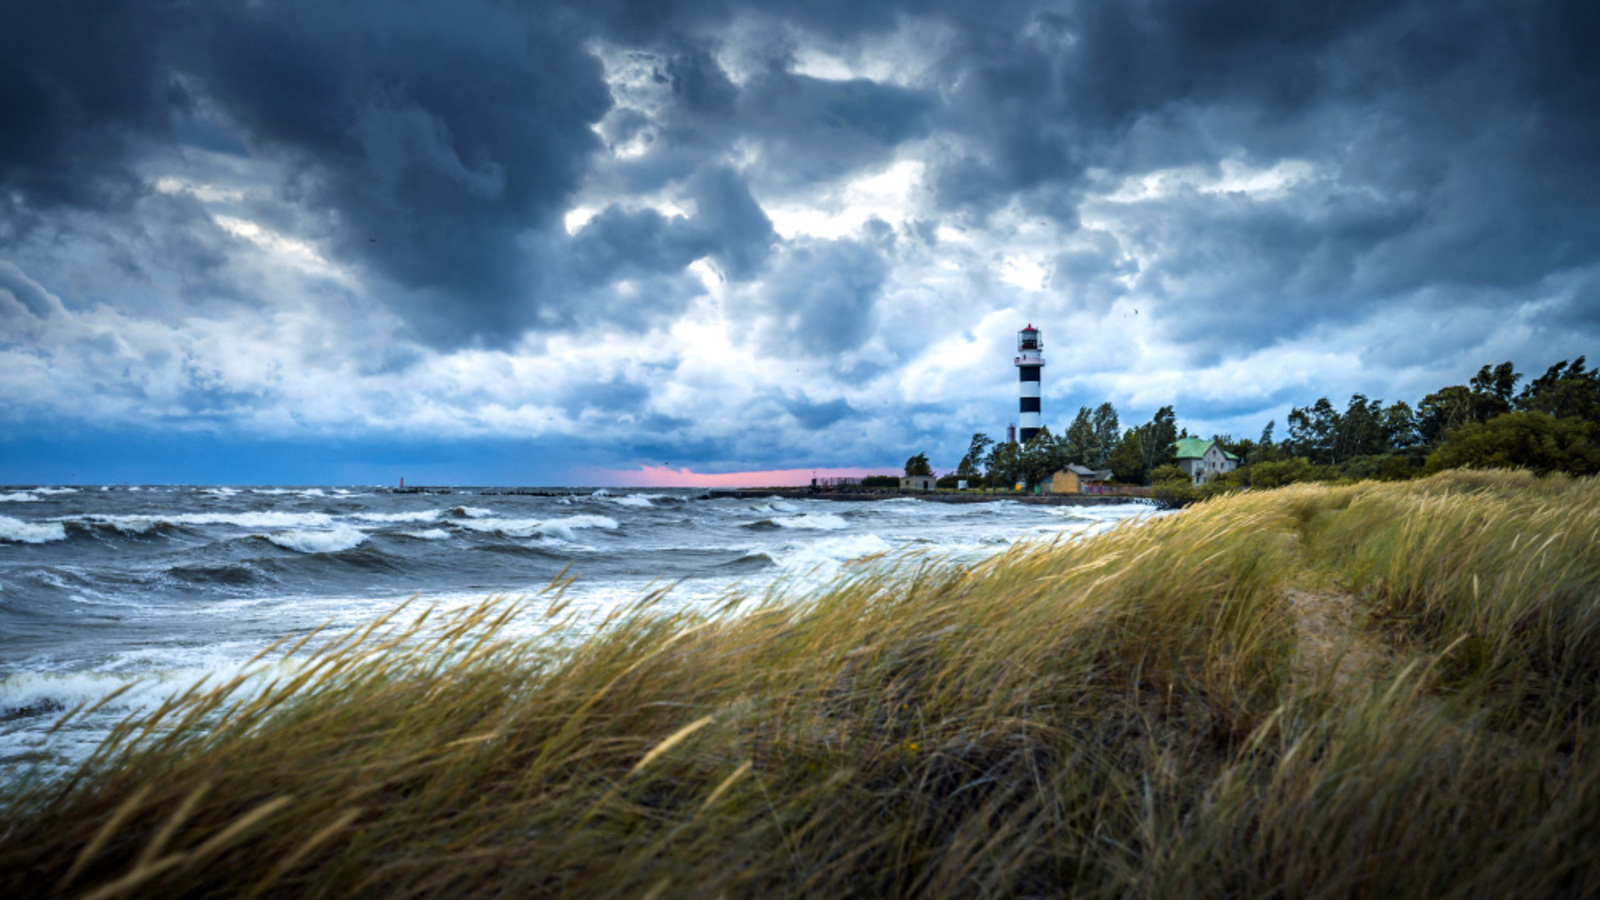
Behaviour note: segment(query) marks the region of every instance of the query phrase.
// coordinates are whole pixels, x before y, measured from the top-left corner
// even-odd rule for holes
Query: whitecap
[[[438,521],[443,512],[439,510],[421,510],[414,511],[391,513],[356,513],[353,518],[363,521],[378,523],[417,523]]]
[[[246,529],[283,528],[310,528],[327,527],[334,523],[333,516],[321,513],[296,513],[265,511],[234,513],[221,512],[207,513],[160,513],[141,515],[120,515],[90,514],[79,517],[60,517],[55,522],[80,522],[84,524],[107,526],[125,534],[145,534],[166,526],[192,526],[223,525]]]
[[[855,535],[832,537],[787,544],[777,549],[752,549],[750,555],[761,554],[772,560],[782,574],[782,580],[773,584],[781,591],[802,594],[820,587],[836,576],[846,563],[873,554],[889,553],[896,548],[877,534],[866,533]]]
[[[0,494],[0,502],[40,502],[41,498],[35,494],[30,492],[14,492],[10,493]]]
[[[0,714],[31,710],[50,716],[50,721],[54,723],[70,707],[100,699],[131,679],[118,675],[99,673],[68,673],[64,674],[21,672],[0,679]],[[128,709],[127,699],[119,698],[116,708]]]
[[[466,506],[457,506],[448,510],[453,514],[461,517],[472,518],[485,518],[493,515],[493,511],[489,509]]]
[[[162,523],[188,526],[225,525],[249,529],[276,528],[313,528],[331,526],[335,520],[330,514],[311,512],[246,511],[231,513],[222,512],[208,513],[154,514],[143,516],[125,516],[91,515],[83,517],[86,521],[99,522],[123,529],[125,525],[131,526],[130,530],[146,529]]]
[[[609,496],[604,498],[609,502],[620,506],[640,508],[648,508],[653,506],[651,495],[624,495],[622,496]]]
[[[363,531],[347,526],[341,525],[325,531],[294,530],[274,533],[265,536],[269,541],[283,548],[305,553],[336,553],[356,547],[367,540],[367,536]]]
[[[77,493],[79,489],[73,488],[47,487],[41,487],[33,489],[35,493],[49,495],[68,494]]]
[[[424,540],[445,540],[450,538],[450,533],[444,529],[438,528],[434,528],[417,531],[413,531],[401,532],[406,536]]]
[[[59,522],[31,523],[0,515],[0,541],[39,544],[66,539],[65,527]]]
[[[841,517],[834,514],[821,513],[823,514],[805,514],[789,517],[775,517],[769,520],[782,528],[814,530],[826,530],[830,531],[847,529],[850,525]]]
[[[799,507],[795,505],[773,497],[771,501],[760,505],[750,507],[753,511],[761,513],[796,513],[800,511]]]
[[[578,515],[551,519],[480,518],[467,520],[457,523],[462,527],[479,532],[498,533],[511,537],[531,537],[537,535],[551,535],[573,541],[573,534],[576,529],[599,528],[614,531],[618,526],[617,521],[607,516],[593,515]]]

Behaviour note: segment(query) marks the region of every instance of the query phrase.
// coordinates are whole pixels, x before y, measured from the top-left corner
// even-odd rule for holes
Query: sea
[[[923,556],[960,564],[975,562],[1021,541],[1077,539],[1156,512],[1140,503],[1085,507],[1033,505],[1010,501],[952,504],[909,498],[862,502],[667,490],[455,488],[408,492],[376,487],[118,486],[0,486],[0,787],[68,771],[88,756],[117,722],[147,710],[198,682],[219,683],[242,673],[250,659],[273,642],[323,629],[328,636],[358,628],[407,601],[444,610],[472,607],[489,597],[525,598],[527,622],[512,622],[510,634],[540,635],[548,624],[540,615],[556,595],[543,590],[558,576],[576,579],[565,591],[568,637],[599,626],[607,614],[665,588],[656,609],[718,606],[737,596],[760,597],[772,590],[796,598],[855,567]],[[117,699],[52,731],[66,712],[131,684]]]

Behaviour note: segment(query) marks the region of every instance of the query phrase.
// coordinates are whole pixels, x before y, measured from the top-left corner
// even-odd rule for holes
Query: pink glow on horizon
[[[889,468],[830,468],[773,470],[721,473],[696,473],[686,467],[675,469],[664,466],[642,465],[636,470],[618,470],[584,467],[574,473],[580,483],[612,487],[769,487],[808,486],[813,478],[857,478],[873,475],[900,475],[900,471]]]

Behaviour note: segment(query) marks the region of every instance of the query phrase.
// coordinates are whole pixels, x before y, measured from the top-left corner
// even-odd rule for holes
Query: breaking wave
[[[619,527],[618,522],[608,516],[594,515],[579,515],[568,517],[541,519],[482,518],[465,520],[458,523],[461,527],[475,531],[499,534],[508,537],[528,538],[541,535],[558,537],[570,541],[575,540],[574,532],[579,529],[598,528],[612,531]]]
[[[66,528],[59,522],[30,523],[0,515],[0,541],[36,544],[66,540]]]
[[[351,549],[367,541],[367,535],[358,529],[341,525],[325,531],[292,530],[265,535],[267,540],[283,548],[305,553],[335,553]]]
[[[850,527],[848,523],[838,515],[827,513],[819,514],[802,514],[794,516],[775,516],[750,523],[745,527],[760,529],[769,529],[773,528],[830,531],[844,530]]]

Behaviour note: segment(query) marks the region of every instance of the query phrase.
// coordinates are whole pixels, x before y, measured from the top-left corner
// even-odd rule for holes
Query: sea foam
[[[177,513],[118,516],[114,515],[92,514],[80,518],[85,523],[106,525],[127,533],[145,533],[165,525],[190,526],[225,525],[248,529],[281,528],[311,528],[326,527],[334,524],[334,517],[324,513],[264,511],[247,511],[235,513]]]
[[[335,553],[354,548],[367,540],[367,534],[349,526],[340,525],[325,531],[291,530],[265,535],[269,541],[283,548],[305,553]]]
[[[569,541],[574,540],[574,530],[594,528],[613,530],[619,527],[617,521],[607,516],[593,515],[578,515],[548,519],[485,518],[464,520],[458,523],[461,527],[480,532],[498,533],[510,537],[556,536]]]
[[[39,544],[66,539],[65,527],[59,522],[30,523],[0,515],[0,541]]]
[[[783,528],[813,530],[823,530],[830,531],[847,529],[849,525],[844,519],[834,514],[822,513],[820,514],[805,514],[789,517],[773,517],[769,521]]]
[[[363,521],[378,523],[420,523],[437,521],[443,513],[439,510],[421,510],[414,511],[391,513],[360,513],[354,514],[353,518]]]
[[[609,502],[620,506],[640,508],[648,508],[654,505],[652,500],[655,495],[637,495],[607,496],[601,497]]]

